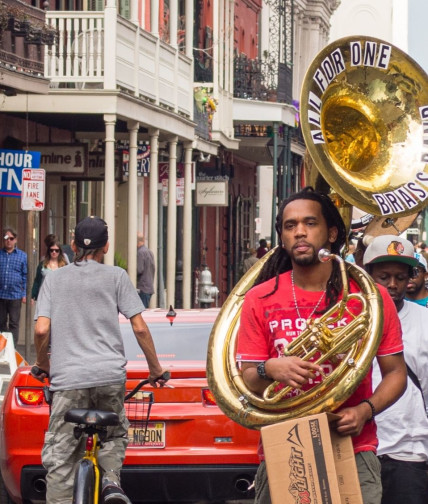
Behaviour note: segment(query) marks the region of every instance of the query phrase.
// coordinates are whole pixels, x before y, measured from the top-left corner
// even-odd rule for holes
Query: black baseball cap
[[[106,222],[99,217],[93,216],[88,216],[78,223],[75,229],[75,236],[74,241],[79,248],[88,249],[96,249],[104,247],[108,241],[108,227]]]

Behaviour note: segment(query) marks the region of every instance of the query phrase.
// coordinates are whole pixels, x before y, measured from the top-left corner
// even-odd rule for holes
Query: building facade
[[[0,63],[3,76],[0,139],[0,149],[40,151],[46,175],[45,209],[41,212],[22,212],[19,198],[0,198],[0,218],[3,226],[12,225],[18,229],[21,249],[26,241],[34,265],[43,252],[42,241],[47,233],[57,234],[63,243],[70,243],[75,223],[85,215],[100,214],[109,224],[111,248],[105,262],[125,264],[132,281],[136,280],[136,232],[142,231],[156,258],[156,290],[152,306],[192,307],[207,304],[200,287],[209,270],[213,287],[211,304],[221,304],[241,275],[242,262],[259,238],[271,235],[260,230],[260,206],[269,206],[271,216],[279,200],[301,186],[301,163],[305,148],[299,133],[298,100],[304,72],[311,59],[328,40],[329,21],[338,1],[294,0],[210,0],[131,0],[127,2],[87,0],[24,3],[19,0],[6,0],[0,5],[2,14]],[[274,198],[260,202],[260,177],[266,178],[260,167],[269,166]]]

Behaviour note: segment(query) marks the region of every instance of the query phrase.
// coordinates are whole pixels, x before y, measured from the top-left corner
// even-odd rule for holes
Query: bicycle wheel
[[[95,476],[93,463],[89,459],[84,459],[80,461],[75,474],[73,493],[73,504],[94,504],[94,498]]]

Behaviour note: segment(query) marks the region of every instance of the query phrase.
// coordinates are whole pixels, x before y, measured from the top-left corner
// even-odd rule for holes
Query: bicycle
[[[107,427],[119,425],[119,417],[115,412],[81,408],[73,408],[65,413],[64,418],[66,422],[75,424],[73,432],[76,439],[80,439],[82,435],[86,434],[85,452],[76,469],[73,490],[73,504],[99,504],[101,472],[98,462],[98,452],[107,436]],[[125,406],[127,417],[131,417],[133,422],[145,427],[144,436],[146,431],[154,398],[153,391],[144,391],[136,398],[137,394],[144,385],[148,384],[150,380],[146,379],[140,382],[133,390],[125,395]],[[167,371],[156,379],[168,381],[171,374]],[[34,366],[31,373],[36,376],[44,371]]]

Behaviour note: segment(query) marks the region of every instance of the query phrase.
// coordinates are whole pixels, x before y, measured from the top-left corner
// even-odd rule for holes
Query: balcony
[[[18,0],[10,0],[0,3],[0,66],[2,70],[2,78],[1,87],[13,95],[16,91],[35,93],[48,93],[48,81],[44,79],[44,57],[43,44],[54,42],[54,36],[45,23],[45,12],[35,8]],[[52,36],[47,40],[48,31]]]
[[[291,103],[292,99],[292,74],[290,69],[284,64],[279,64],[273,60],[268,56],[262,59],[250,59],[244,54],[234,57],[234,97],[247,99],[286,103]]]
[[[103,11],[90,12],[86,11],[49,11],[46,15],[47,23],[58,32],[58,41],[45,51],[45,77],[50,79],[52,88],[68,88],[77,91],[95,89],[110,91],[119,90],[189,118],[193,115],[193,77],[192,61],[173,47],[127,20],[117,15],[115,8],[107,8]]]

